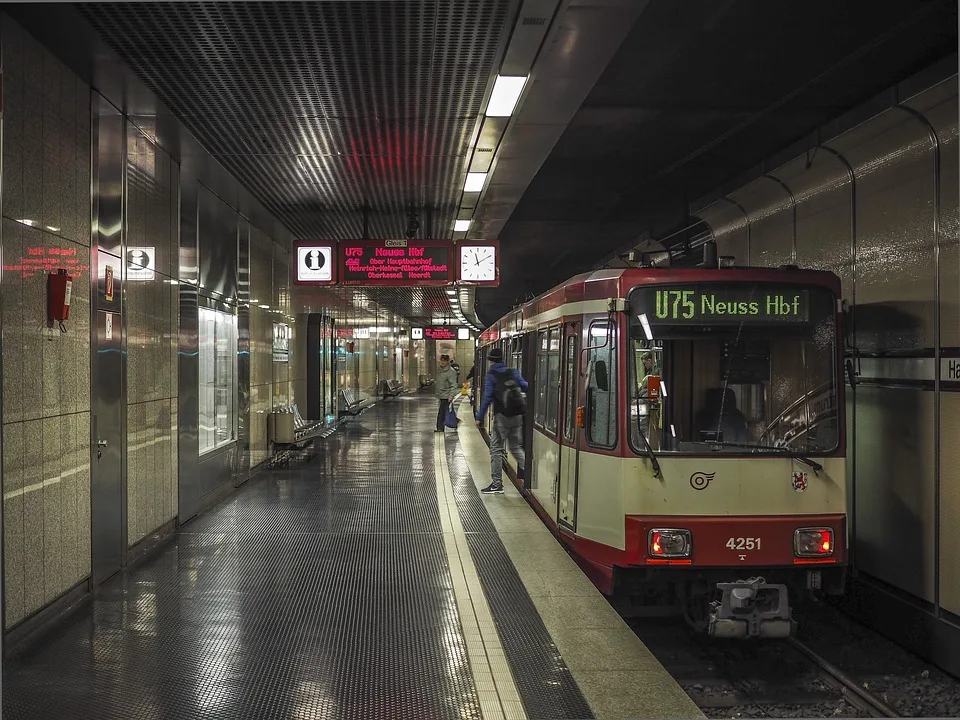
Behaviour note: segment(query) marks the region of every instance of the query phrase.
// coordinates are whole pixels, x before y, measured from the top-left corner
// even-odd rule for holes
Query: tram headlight
[[[659,558],[680,558],[689,557],[692,549],[691,534],[689,530],[668,528],[656,528],[650,530],[648,534],[648,553],[650,557]]]
[[[799,557],[824,557],[831,556],[834,551],[833,529],[829,528],[801,528],[794,531],[794,547],[795,555]]]

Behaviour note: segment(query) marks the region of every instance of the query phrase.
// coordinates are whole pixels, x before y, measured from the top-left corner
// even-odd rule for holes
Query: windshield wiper
[[[798,452],[784,447],[744,444],[746,443],[741,443],[718,441],[706,441],[704,444],[710,445],[734,447],[755,450],[762,450],[775,451],[781,453],[798,460],[811,467],[816,474],[824,469],[822,465]]]
[[[644,443],[648,456],[651,461],[656,477],[663,481],[663,479],[660,466],[654,451],[641,427],[641,420],[638,414],[637,425],[637,430]]]

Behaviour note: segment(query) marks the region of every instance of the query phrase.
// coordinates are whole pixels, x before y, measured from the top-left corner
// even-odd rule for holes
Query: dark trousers
[[[448,399],[444,398],[439,401],[436,430],[439,431],[443,431],[445,427],[445,419],[448,411],[449,403]]]

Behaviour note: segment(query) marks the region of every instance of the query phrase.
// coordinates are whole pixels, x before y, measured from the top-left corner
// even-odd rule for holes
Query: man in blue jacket
[[[488,354],[489,369],[485,376],[482,401],[475,420],[479,426],[492,403],[494,414],[493,426],[490,436],[491,474],[492,483],[480,491],[485,494],[503,494],[502,477],[503,464],[506,460],[506,445],[518,461],[518,476],[522,479],[525,460],[523,445],[523,416],[525,409],[525,401],[520,391],[526,392],[528,384],[516,369],[508,368],[503,362],[502,349],[494,348]]]

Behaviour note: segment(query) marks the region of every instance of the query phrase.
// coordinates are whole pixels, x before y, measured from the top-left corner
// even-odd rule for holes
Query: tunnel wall
[[[958,109],[956,76],[919,92],[897,95],[885,110],[831,139],[811,144],[807,151],[696,211],[711,228],[722,255],[736,255],[738,265],[773,266],[790,263],[833,271],[841,278],[844,298],[853,308],[853,344],[861,356],[859,385],[847,394],[848,460],[853,558],[857,573],[954,628],[960,626],[960,483],[960,345],[960,254],[958,250]]]
[[[3,93],[2,302],[3,401],[2,416],[5,617],[8,628],[90,575],[90,491],[90,136],[91,110],[89,88],[30,37],[7,22],[2,24]],[[75,278],[68,333],[46,328],[46,261],[69,267]]]

